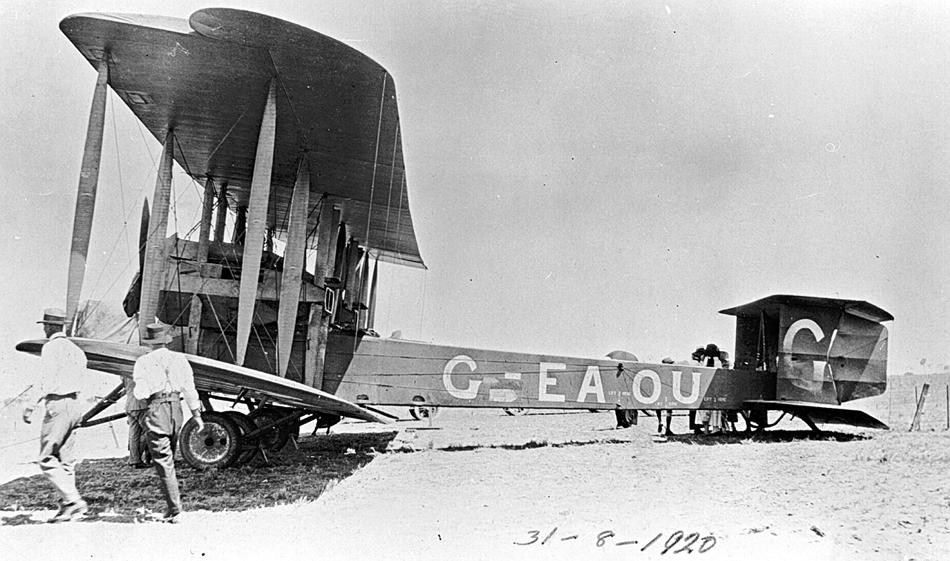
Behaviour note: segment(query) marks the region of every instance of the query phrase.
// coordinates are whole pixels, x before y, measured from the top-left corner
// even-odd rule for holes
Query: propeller
[[[142,270],[144,266],[146,244],[148,239],[148,232],[150,216],[148,200],[146,198],[143,203],[140,225],[139,246],[139,268],[123,301],[123,309],[128,317],[132,317],[138,312],[140,304],[142,276]]]

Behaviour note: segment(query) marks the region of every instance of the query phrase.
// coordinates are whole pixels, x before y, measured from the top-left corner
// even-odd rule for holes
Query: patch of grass
[[[484,449],[519,450],[523,450],[548,447],[557,448],[596,445],[615,444],[629,445],[632,441],[614,438],[589,441],[570,440],[563,442],[551,442],[546,439],[533,439],[527,442],[519,444],[453,444],[437,449],[442,452],[460,452]],[[400,452],[404,452],[411,453],[417,451],[410,448],[403,447],[395,451]]]
[[[385,449],[396,433],[343,434],[302,438],[296,450],[291,443],[279,453],[269,455],[269,464],[258,458],[248,466],[216,470],[198,471],[179,460],[176,465],[184,510],[235,511],[315,499],[339,481],[351,475]],[[127,466],[126,457],[83,461],[77,468],[77,485],[94,514],[114,513],[117,521],[132,521],[144,512],[164,512],[165,506],[154,469],[135,470]],[[56,494],[42,475],[14,480],[0,486],[0,510],[38,510],[56,508]]]

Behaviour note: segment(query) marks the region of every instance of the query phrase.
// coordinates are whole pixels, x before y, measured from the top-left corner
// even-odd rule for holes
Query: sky
[[[944,283],[950,276],[950,236],[946,227],[950,153],[950,36],[950,6],[943,2],[424,2],[330,1],[302,3],[235,1],[227,5],[286,19],[338,39],[370,56],[389,71],[396,83],[410,202],[425,271],[394,267],[382,269],[377,331],[385,335],[400,329],[406,338],[461,346],[590,357],[623,348],[646,360],[687,357],[690,350],[711,341],[732,350],[735,320],[717,311],[778,293],[866,300],[892,313],[889,373],[940,368],[950,363],[950,302]],[[0,186],[7,215],[0,223],[0,310],[0,395],[32,364],[12,350],[17,341],[42,335],[35,322],[45,307],[64,307],[72,214],[95,72],[57,28],[63,16],[84,12],[147,13],[186,18],[204,2],[0,1]],[[109,95],[96,217],[83,297],[120,302],[137,266],[134,249],[142,198],[152,194],[159,147],[116,96]],[[186,232],[197,219],[198,185],[178,172],[173,223]]]

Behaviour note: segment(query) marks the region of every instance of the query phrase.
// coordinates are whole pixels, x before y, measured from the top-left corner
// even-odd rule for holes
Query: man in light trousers
[[[178,435],[183,423],[182,398],[196,420],[199,432],[204,426],[200,412],[200,400],[194,385],[193,372],[185,356],[165,348],[172,338],[166,334],[164,325],[156,323],[146,326],[146,336],[141,341],[142,345],[151,346],[153,350],[137,359],[133,371],[133,394],[136,399],[146,400],[148,404],[145,425],[149,449],[167,506],[163,521],[176,524],[182,511],[180,492],[174,465],[174,457]]]
[[[39,380],[30,388],[27,405],[23,413],[23,421],[31,423],[35,409],[42,402],[45,412],[41,428],[39,466],[44,475],[56,489],[60,497],[58,511],[48,522],[55,523],[68,521],[83,517],[88,512],[88,506],[79,493],[75,481],[75,467],[80,459],[76,446],[74,432],[81,421],[83,410],[80,398],[83,378],[86,372],[86,357],[83,351],[66,337],[62,330],[66,322],[64,311],[49,307],[44,313],[42,323],[48,340],[41,350]]]

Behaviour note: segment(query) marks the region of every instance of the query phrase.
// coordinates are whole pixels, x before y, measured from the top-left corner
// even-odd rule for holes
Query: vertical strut
[[[81,166],[74,217],[72,241],[68,269],[66,304],[66,332],[71,335],[83,283],[94,212],[100,164],[108,79],[108,53],[104,53],[99,63],[97,78],[88,122],[86,139]]]
[[[248,226],[244,247],[238,309],[238,320],[236,346],[237,365],[243,365],[247,348],[256,300],[266,224],[274,154],[277,110],[276,103],[276,78],[270,80],[268,97],[265,106],[260,128],[247,212],[248,216]]]
[[[150,218],[148,239],[146,244],[144,266],[142,272],[142,283],[139,318],[139,329],[140,337],[145,337],[145,326],[153,322],[157,312],[159,298],[164,280],[163,275],[165,262],[164,253],[164,243],[170,204],[170,195],[172,176],[174,133],[170,128],[166,133],[153,198],[152,209]]]
[[[247,206],[239,204],[235,211],[235,221],[232,239],[232,244],[244,245],[245,241],[247,224]]]
[[[223,242],[226,222],[227,210],[227,182],[223,182],[219,189],[217,197],[217,211],[215,221],[214,236],[214,240],[218,242]]]
[[[378,284],[378,279],[379,257],[377,253],[374,264],[368,304],[368,310],[366,316],[365,328],[369,330],[374,330]]]
[[[209,249],[213,207],[215,192],[213,179],[209,176],[205,183],[197,253],[197,261],[199,276],[203,276],[203,266],[207,261]],[[198,354],[198,346],[200,334],[202,310],[202,303],[199,293],[192,294],[190,306],[188,337],[185,348],[187,353]]]
[[[306,255],[306,241],[308,230],[308,214],[310,182],[306,154],[300,159],[291,205],[281,281],[278,315],[278,375],[286,376],[293,341],[301,287],[304,260]]]
[[[331,268],[336,262],[337,246],[334,242],[339,240],[341,231],[345,231],[345,226],[340,223],[341,212],[324,200],[320,217],[320,227],[318,233],[318,246],[315,273],[317,282],[326,287],[326,278],[335,275]],[[308,336],[308,352],[307,365],[312,367],[307,384],[322,390],[327,339],[331,317],[329,311],[325,309],[318,311],[312,308]]]

